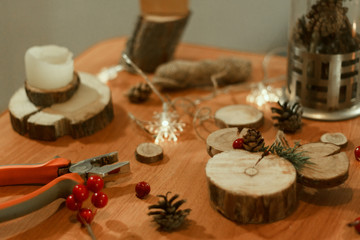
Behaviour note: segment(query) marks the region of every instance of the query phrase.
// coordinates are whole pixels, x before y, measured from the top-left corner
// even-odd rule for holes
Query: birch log
[[[78,89],[74,94],[73,97],[64,103],[54,104],[48,107],[42,108],[33,104],[29,99],[24,88],[19,89],[12,97],[9,104],[9,109],[12,126],[15,131],[23,135],[28,134],[30,138],[35,139],[53,141],[62,136],[69,135],[74,138],[78,138],[90,135],[102,129],[110,123],[114,116],[111,98],[111,93],[109,87],[101,83],[95,76],[84,73],[79,73],[80,81]]]
[[[288,216],[293,212],[297,205],[296,184],[296,170],[290,162],[276,155],[271,155],[264,157],[256,167],[253,167],[262,154],[260,153],[251,153],[244,150],[234,150],[220,153],[209,160],[206,166],[206,173],[210,196],[210,200],[214,208],[231,220],[240,223],[267,223],[276,221],[284,218]]]

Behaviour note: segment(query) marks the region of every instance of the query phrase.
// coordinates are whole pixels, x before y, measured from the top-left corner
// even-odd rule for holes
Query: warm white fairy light
[[[270,60],[272,56],[278,53],[286,52],[286,48],[284,47],[280,47],[272,50],[266,54],[262,63],[262,67],[264,76],[263,75],[263,80],[257,84],[255,88],[251,90],[250,94],[246,97],[247,102],[252,103],[260,107],[266,103],[271,102],[275,102],[279,101],[279,100],[282,95],[282,90],[280,89],[274,89],[270,86],[265,86],[264,81],[265,83],[268,79],[268,75],[267,68],[269,64]]]
[[[156,120],[148,123],[145,127],[150,133],[155,135],[155,143],[157,143],[165,141],[165,140],[172,141],[176,142],[178,138],[176,137],[178,136],[180,132],[182,132],[185,126],[185,123],[181,122],[178,120],[179,116],[176,112],[172,112],[168,110],[168,104],[164,102],[163,107],[163,111],[159,113],[155,113],[153,117]]]
[[[160,99],[163,103],[162,108],[162,112],[158,113],[155,113],[153,117],[154,121],[145,122],[139,123],[141,122],[135,119],[136,123],[143,125],[142,127],[150,134],[154,135],[155,139],[155,143],[162,142],[166,140],[175,142],[178,140],[177,136],[182,132],[184,127],[185,127],[185,123],[179,121],[179,117],[177,113],[169,110],[169,104],[152,83],[139,67],[137,67],[125,53],[122,56],[126,63],[132,66],[137,73],[141,75],[153,91]]]
[[[276,102],[279,100],[279,96],[281,96],[281,89],[274,89],[269,86],[265,87],[261,82],[257,87],[253,89],[247,97],[246,100],[247,102],[255,104],[260,107],[266,103],[269,102]]]

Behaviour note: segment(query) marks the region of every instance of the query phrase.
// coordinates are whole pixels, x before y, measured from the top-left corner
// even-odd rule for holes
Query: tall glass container
[[[288,93],[291,99],[298,98],[303,106],[304,110],[304,117],[321,120],[338,120],[350,118],[360,115],[360,81],[359,77],[360,65],[360,44],[359,23],[360,25],[359,4],[360,0],[292,0],[289,30],[288,73],[288,82],[287,87]]]

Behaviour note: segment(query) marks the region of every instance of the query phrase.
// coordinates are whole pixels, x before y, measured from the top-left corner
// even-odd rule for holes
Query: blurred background
[[[0,0],[0,81],[1,85],[0,92],[0,112],[4,111],[7,107],[10,98],[16,90],[22,86],[25,80],[24,54],[28,48],[37,45],[55,44],[66,47],[74,53],[74,58],[89,47],[103,40],[111,38],[131,35],[140,11],[139,2],[135,0],[18,0]],[[190,8],[192,14],[183,34],[182,42],[250,52],[265,53],[277,47],[287,45],[288,22],[290,14],[290,0],[228,0],[224,1],[216,0],[190,0]]]

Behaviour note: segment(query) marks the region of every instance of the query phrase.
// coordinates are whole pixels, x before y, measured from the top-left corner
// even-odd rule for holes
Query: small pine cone
[[[271,111],[278,114],[277,116],[273,116],[272,119],[277,120],[277,123],[273,124],[278,127],[279,127],[279,129],[284,131],[285,132],[294,132],[299,129],[301,128],[302,111],[302,109],[301,105],[297,102],[293,104],[291,104],[288,102],[281,103],[279,101],[278,104],[281,108],[277,108],[271,107]]]
[[[244,149],[251,152],[257,152],[264,147],[265,142],[260,132],[254,129],[248,129],[246,133],[243,136],[244,141],[243,144]]]
[[[175,195],[168,200],[168,196],[169,192],[164,195],[157,195],[164,200],[158,201],[158,204],[153,205],[149,206],[149,209],[157,209],[147,214],[153,216],[153,220],[160,225],[161,229],[167,231],[171,231],[176,229],[181,226],[186,218],[190,214],[191,209],[180,210],[178,209],[186,200],[181,200],[174,202],[179,195]]]
[[[135,103],[141,103],[146,101],[149,97],[152,92],[152,91],[148,84],[146,83],[142,83],[142,82],[138,84],[130,88],[130,89],[127,94],[128,97],[130,102]]]

